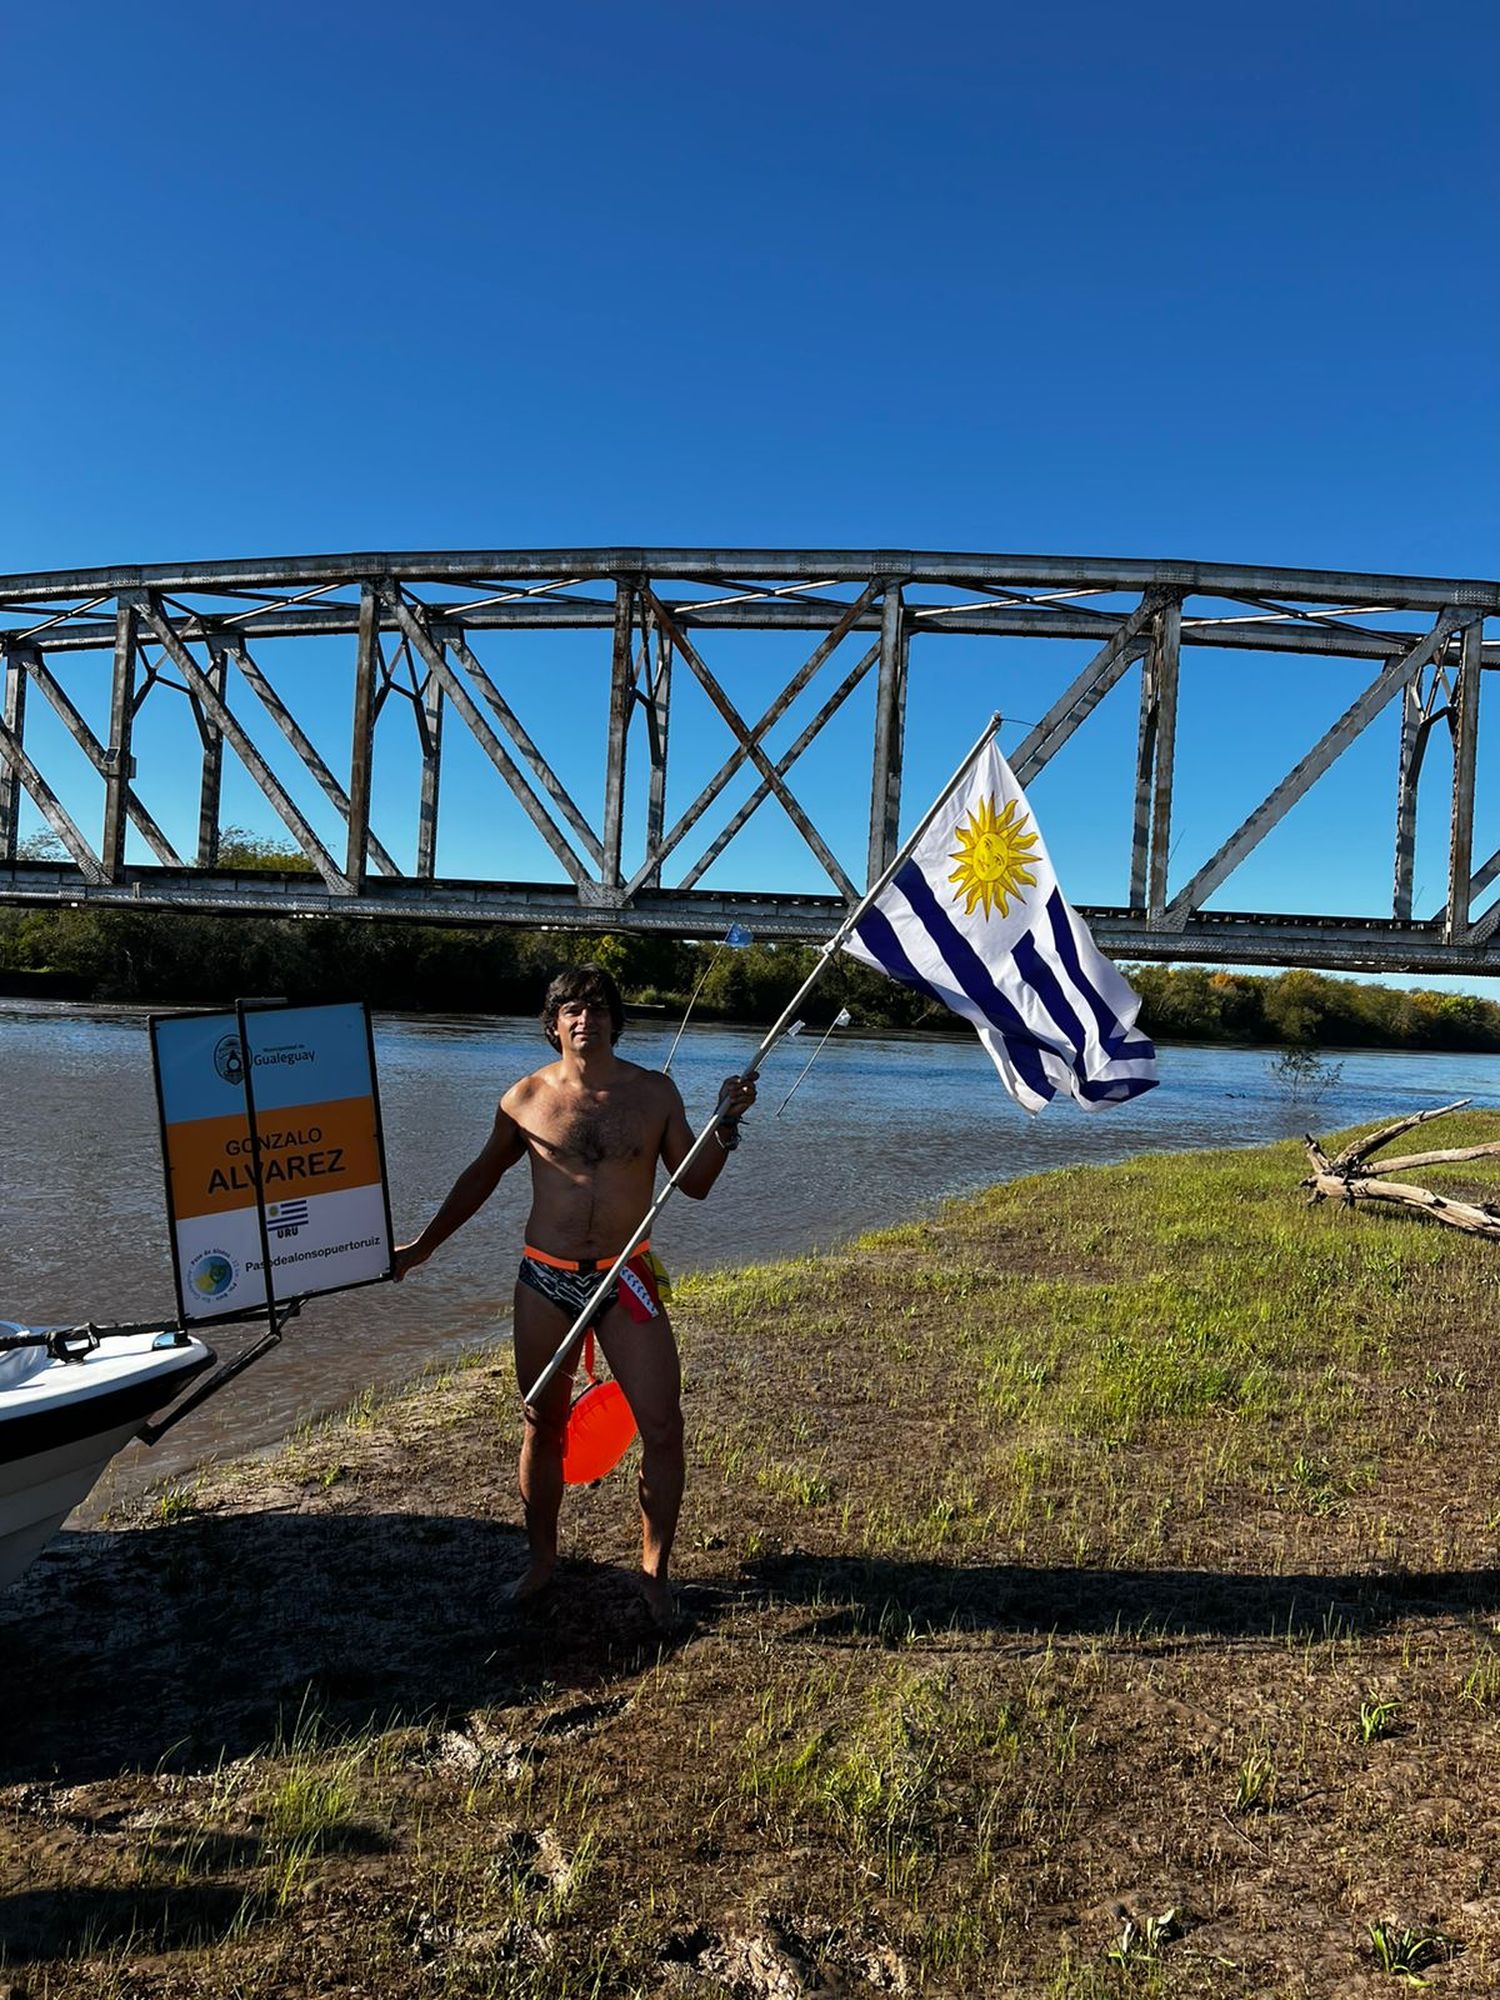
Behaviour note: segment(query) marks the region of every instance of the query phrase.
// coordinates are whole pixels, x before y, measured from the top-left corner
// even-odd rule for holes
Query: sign
[[[238,1012],[154,1017],[150,1020],[179,1311],[184,1320],[239,1314],[280,1301],[355,1287],[390,1276],[391,1232],[370,1024],[363,1003],[300,1007],[242,1007]]]

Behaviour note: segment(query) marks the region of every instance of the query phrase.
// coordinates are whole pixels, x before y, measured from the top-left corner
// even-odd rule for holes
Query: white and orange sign
[[[151,1026],[179,1307],[183,1319],[209,1319],[288,1299],[349,1288],[390,1275],[391,1234],[370,1026],[365,1006],[353,1003],[152,1018]]]

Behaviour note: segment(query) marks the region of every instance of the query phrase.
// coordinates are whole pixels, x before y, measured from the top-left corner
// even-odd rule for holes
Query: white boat
[[[212,1350],[194,1338],[174,1332],[133,1331],[100,1337],[88,1328],[48,1332],[0,1320],[0,1589],[14,1581],[33,1561],[73,1509],[85,1499],[111,1458],[140,1433],[143,1425],[216,1359]]]

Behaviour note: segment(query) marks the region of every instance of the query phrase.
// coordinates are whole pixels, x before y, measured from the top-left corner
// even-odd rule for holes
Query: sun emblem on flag
[[[1009,914],[1010,898],[1022,903],[1022,886],[1034,886],[1037,877],[1028,868],[1039,836],[1027,830],[1029,818],[1012,799],[1000,813],[993,795],[979,800],[964,826],[957,830],[958,849],[948,857],[959,864],[947,879],[958,886],[953,900],[966,897],[965,914],[970,916],[981,903],[987,920],[996,905],[1002,918]]]

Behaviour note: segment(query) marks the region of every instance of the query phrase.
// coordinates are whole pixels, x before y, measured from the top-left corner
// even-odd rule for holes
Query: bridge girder
[[[1133,668],[1140,679],[1128,903],[1091,913],[1101,944],[1119,956],[1437,972],[1499,970],[1500,901],[1475,907],[1500,876],[1500,851],[1474,864],[1474,790],[1482,676],[1500,662],[1484,623],[1500,617],[1499,583],[1194,563],[912,552],[614,549],[373,554],[125,567],[0,577],[0,900],[650,929],[704,936],[735,920],[775,937],[826,936],[859,889],[790,776],[805,751],[862,685],[873,689],[866,880],[883,868],[898,843],[911,642],[927,635],[1088,641],[1096,650],[1010,759],[1027,785]],[[1182,652],[1200,647],[1370,662],[1374,672],[1357,697],[1210,857],[1170,882]],[[1245,858],[1394,702],[1402,717],[1394,780],[1394,889],[1391,916],[1298,917],[1207,909]],[[496,631],[595,630],[608,635],[610,730],[598,796],[576,798],[517,713],[529,693],[482,651]],[[446,738],[463,730],[551,851],[559,882],[449,881],[436,872]],[[347,766],[335,769],[265,667],[273,642],[344,636],[354,642]],[[701,880],[762,805],[774,798],[830,882],[829,895],[706,890]],[[136,773],[137,722],[145,703],[186,699],[200,748],[195,859],[178,854],[146,802],[183,771]],[[310,864],[311,874],[232,873],[218,867],[224,751],[237,758]],[[1424,754],[1433,731],[1446,728],[1453,747],[1445,904],[1424,920],[1413,915],[1412,841]],[[409,715],[419,747],[415,853],[407,869],[375,835],[377,729],[397,709]],[[667,779],[674,679],[695,682],[730,738],[724,762],[669,823]],[[807,634],[810,649],[757,716],[742,712],[712,662],[717,633]],[[101,799],[98,830],[86,829],[27,744],[42,700],[94,771]],[[95,731],[69,678],[81,655],[109,656],[108,722]],[[19,840],[24,793],[68,854],[65,863],[35,859]],[[688,837],[738,778],[755,781],[732,816],[699,854]],[[627,761],[633,738],[648,758],[644,813],[628,826]],[[771,749],[793,706],[818,685],[822,701],[790,743]]]

